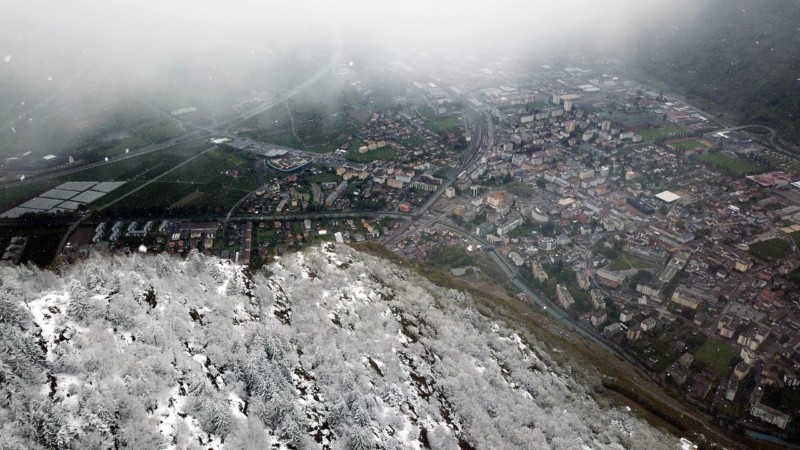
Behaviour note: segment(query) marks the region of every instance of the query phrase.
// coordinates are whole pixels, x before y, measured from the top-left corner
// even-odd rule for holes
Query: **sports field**
[[[689,138],[685,139],[679,139],[667,141],[665,144],[677,150],[685,151],[698,150],[702,150],[706,149],[713,148],[713,144],[703,139],[693,138]]]

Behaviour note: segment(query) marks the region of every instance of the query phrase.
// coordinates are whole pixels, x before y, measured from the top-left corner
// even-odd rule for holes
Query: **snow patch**
[[[28,307],[30,310],[35,322],[40,327],[42,338],[46,344],[47,352],[46,357],[48,361],[53,361],[52,351],[55,345],[56,327],[65,316],[70,297],[69,293],[55,293],[51,292],[28,303]]]

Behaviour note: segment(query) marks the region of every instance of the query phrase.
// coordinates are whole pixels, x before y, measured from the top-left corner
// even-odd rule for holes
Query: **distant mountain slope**
[[[677,442],[624,412],[600,408],[587,388],[574,381],[571,368],[559,367],[548,355],[545,344],[530,341],[471,308],[471,299],[461,292],[440,288],[384,260],[328,244],[279,259],[265,271],[253,275],[227,262],[192,254],[186,261],[164,257],[93,257],[59,275],[22,268],[0,268],[0,448],[92,448],[247,449],[330,448],[334,449],[403,448],[466,449],[525,448],[677,448]]]
[[[687,96],[727,109],[744,123],[758,123],[775,127],[786,138],[796,142],[800,141],[800,2],[793,0],[705,0],[702,6],[687,14],[684,20],[677,20],[669,26],[649,28],[638,43],[630,43],[637,48],[635,62],[647,73],[684,91]]]

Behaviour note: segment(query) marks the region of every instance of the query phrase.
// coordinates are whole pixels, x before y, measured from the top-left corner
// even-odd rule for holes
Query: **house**
[[[671,298],[672,302],[677,304],[691,309],[696,310],[702,302],[702,299],[695,295],[687,289],[683,288],[683,284],[676,289]]]
[[[642,331],[648,331],[654,329],[657,324],[657,323],[656,319],[652,317],[648,317],[641,322],[641,325]]]
[[[696,398],[702,400],[706,398],[714,386],[713,379],[708,375],[703,374],[697,377],[694,384],[690,390],[690,394]]]
[[[687,382],[688,376],[688,372],[683,368],[677,365],[673,365],[667,370],[666,376],[673,381],[676,385],[681,386]]]
[[[726,388],[725,395],[725,399],[728,401],[734,401],[738,388],[739,383],[739,379],[735,376],[731,376],[728,381]]]
[[[598,278],[598,282],[602,285],[615,289],[620,287],[625,278],[623,275],[603,269],[599,269],[596,274]]]
[[[734,370],[733,375],[739,380],[743,379],[749,374],[751,367],[747,362],[741,361],[736,366]]]
[[[603,311],[599,311],[597,312],[593,312],[590,316],[590,320],[593,326],[598,327],[599,327],[607,321],[607,314]]]
[[[564,309],[568,309],[574,303],[574,299],[566,286],[559,283],[556,287],[557,298],[560,304]]]
[[[590,292],[590,296],[595,309],[601,309],[605,307],[605,298],[602,292],[596,289],[592,289]]]
[[[637,325],[633,325],[635,326],[630,327],[627,332],[627,339],[630,341],[634,341],[640,339],[642,335],[642,329]]]
[[[681,366],[685,368],[689,368],[695,360],[694,356],[690,353],[687,352],[682,355],[678,360],[678,364]]]
[[[610,337],[615,335],[621,331],[623,326],[619,323],[613,323],[603,328],[603,333],[606,337]]]
[[[625,323],[629,322],[634,316],[634,314],[632,311],[624,310],[620,313],[619,322]]]
[[[781,429],[785,429],[790,421],[790,417],[784,413],[776,410],[760,402],[756,402],[750,409],[750,414],[755,417],[756,417],[767,423],[774,425]]]
[[[547,274],[544,270],[540,262],[535,259],[531,261],[531,266],[532,272],[537,281],[542,282],[546,282],[549,278]]]
[[[590,290],[590,281],[585,271],[580,270],[575,272],[577,281],[578,287],[583,290]]]

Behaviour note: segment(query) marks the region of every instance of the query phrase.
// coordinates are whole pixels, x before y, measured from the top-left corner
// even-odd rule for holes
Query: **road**
[[[446,229],[481,245],[487,254],[504,273],[512,284],[528,296],[551,317],[575,332],[588,339],[617,357],[627,359],[624,354],[594,334],[589,332],[563,312],[554,302],[529,288],[519,277],[518,271],[504,258],[495,252],[492,245],[477,235],[444,220],[436,220],[435,225]]]
[[[649,391],[654,398],[676,413],[689,417],[702,426],[704,434],[713,435],[717,442],[725,444],[729,448],[745,448],[728,431],[714,425],[709,426],[709,418],[700,412],[666,394],[647,374],[647,368],[642,367],[640,363],[629,356],[624,352],[611,345],[595,334],[594,330],[588,330],[581,324],[570,317],[547,298],[530,289],[523,281],[519,279],[517,271],[500,255],[495,252],[490,244],[478,236],[443,220],[439,220],[434,223],[465,238],[481,244],[494,262],[517,288],[526,294],[552,318],[567,329],[576,333],[617,358],[628,363],[638,378],[633,377],[625,381],[634,383],[645,391]]]
[[[462,157],[460,164],[456,167],[451,168],[448,172],[446,181],[414,212],[414,218],[421,218],[428,210],[457,179],[457,175],[468,168],[477,161],[483,151],[489,150],[493,144],[494,130],[492,121],[484,111],[470,106],[466,111],[471,116],[471,120],[474,126],[472,138]],[[410,221],[403,224],[390,235],[383,237],[380,242],[384,245],[391,248],[405,238],[414,222]]]
[[[724,132],[727,131],[738,131],[743,130],[750,136],[759,141],[764,142],[764,138],[761,134],[746,131],[749,128],[762,128],[768,130],[768,135],[766,138],[766,142],[777,151],[789,157],[797,159],[800,156],[795,148],[787,149],[780,146],[775,141],[782,141],[778,132],[774,129],[768,126],[757,124],[747,124],[749,125],[744,125],[726,128],[720,131]]]

